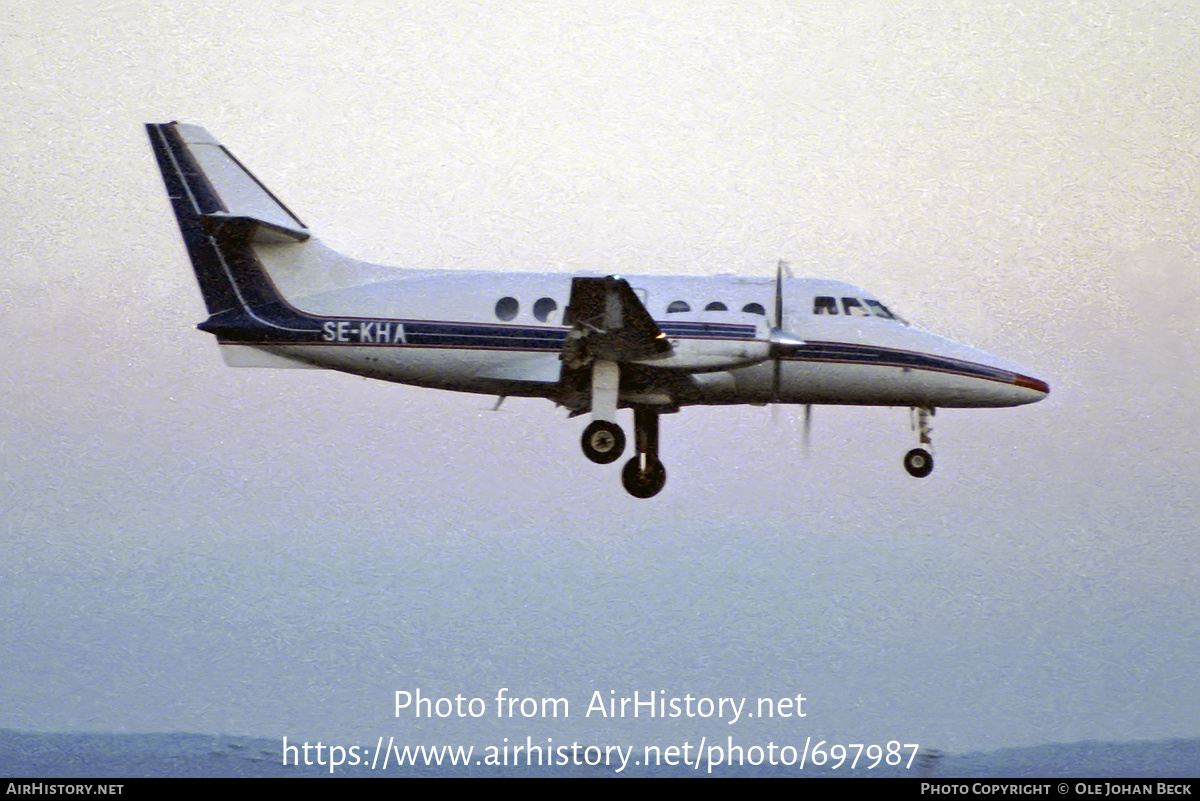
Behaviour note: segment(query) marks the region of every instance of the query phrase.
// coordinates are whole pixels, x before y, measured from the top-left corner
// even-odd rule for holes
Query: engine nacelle
[[[638,360],[637,364],[668,370],[695,373],[723,371],[762,362],[770,357],[770,330],[764,317],[756,314],[737,312],[703,312],[691,316],[685,321],[664,320],[659,322],[671,345],[670,352],[661,356]]]

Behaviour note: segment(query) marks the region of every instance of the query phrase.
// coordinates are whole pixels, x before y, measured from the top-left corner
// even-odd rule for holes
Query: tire
[[[661,491],[665,484],[666,474],[665,468],[661,462],[656,460],[649,463],[644,473],[640,467],[640,456],[634,456],[623,469],[622,476],[622,481],[626,490],[630,495],[642,499],[653,497]]]
[[[625,436],[620,426],[612,422],[601,420],[595,420],[585,428],[581,440],[583,452],[588,459],[597,464],[609,464],[619,459],[625,448]]]
[[[933,470],[934,464],[932,455],[924,449],[919,448],[908,451],[904,458],[904,464],[905,468],[910,475],[917,478],[924,478],[931,474]]]

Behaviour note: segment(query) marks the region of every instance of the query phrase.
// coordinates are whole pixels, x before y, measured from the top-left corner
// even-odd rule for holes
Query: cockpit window
[[[705,311],[727,311],[727,307],[724,303],[717,301],[708,303],[705,307]]]
[[[838,314],[837,304],[835,298],[828,296],[817,296],[814,301],[813,313],[817,315],[827,314],[832,315]]]
[[[838,315],[840,302],[840,313],[852,317],[876,317],[896,321],[908,325],[903,319],[894,313],[879,301],[870,299],[864,300],[853,297],[844,296],[839,299],[831,296],[817,296],[814,300],[813,313],[817,315]]]
[[[882,317],[888,319],[894,320],[898,319],[885,305],[878,301],[868,299],[865,302],[875,316]]]
[[[844,313],[849,316],[857,316],[861,317],[870,316],[859,300],[852,297],[842,297],[842,304]]]
[[[747,313],[762,315],[766,314],[764,307],[760,304],[756,303],[749,303],[742,308],[742,312]]]
[[[681,313],[690,311],[690,306],[685,301],[677,300],[670,303],[667,308],[667,313]]]

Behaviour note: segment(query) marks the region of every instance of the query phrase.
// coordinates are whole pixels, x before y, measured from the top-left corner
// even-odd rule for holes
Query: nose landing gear
[[[931,438],[932,427],[928,418],[934,414],[934,408],[918,407],[913,410],[915,414],[914,426],[918,432],[920,444],[929,448],[923,447],[914,448],[907,453],[904,458],[904,467],[910,475],[917,478],[927,477],[933,471],[934,463],[930,450],[932,449]]]
[[[906,453],[904,460],[904,465],[909,474],[917,478],[923,478],[929,475],[933,469],[933,459],[931,454],[923,448],[915,448]]]

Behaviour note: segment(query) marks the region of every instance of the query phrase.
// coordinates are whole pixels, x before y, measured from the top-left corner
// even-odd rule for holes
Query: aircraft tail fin
[[[207,222],[206,229],[212,231],[222,223],[240,221],[255,224],[250,238],[258,242],[303,242],[311,236],[308,227],[226,149],[202,127],[174,122],[163,124],[147,124],[147,129],[178,217],[181,203],[189,216],[196,216]]]
[[[224,321],[242,317],[250,309],[282,305],[282,301],[252,250],[253,243],[306,242],[312,236],[305,225],[203,128],[173,122],[146,126],[181,232],[211,319],[201,327],[206,330]]]
[[[321,322],[295,309],[280,295],[254,250],[258,243],[292,243],[288,247],[314,240],[306,226],[229,152],[201,127],[172,123],[147,124],[146,128],[210,317],[199,328],[216,336],[220,345],[260,347],[311,339],[319,334]]]

